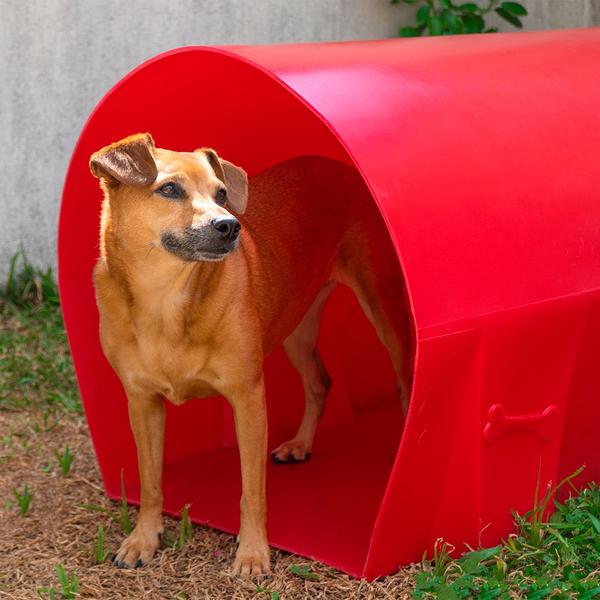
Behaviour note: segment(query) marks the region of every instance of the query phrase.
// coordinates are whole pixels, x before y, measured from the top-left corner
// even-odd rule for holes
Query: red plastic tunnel
[[[140,499],[136,460],[122,386],[101,353],[91,274],[98,252],[100,191],[87,166],[92,151],[137,131],[150,131],[160,147],[187,151],[206,144],[253,175],[284,160],[305,155],[325,156],[351,165],[360,173],[389,230],[409,291],[417,344],[413,393],[405,426],[394,394],[394,379],[385,354],[349,292],[337,291],[327,307],[320,344],[335,383],[310,462],[288,467],[268,467],[268,532],[272,545],[315,558],[357,576],[376,577],[416,559],[440,536],[457,545],[494,544],[511,530],[511,510],[526,511],[532,503],[539,468],[543,483],[558,480],[587,463],[582,480],[600,480],[600,183],[600,29],[536,33],[347,43],[218,48],[193,47],[169,52],[143,64],[115,86],[98,105],[81,133],[66,179],[59,230],[60,285],[65,319],[91,433],[108,496],[118,498],[122,470],[130,502]],[[237,531],[240,487],[239,466],[229,408],[223,399],[215,398],[168,409],[164,481],[166,511],[173,514],[190,502],[192,520],[228,531]],[[271,447],[288,438],[299,421],[303,401],[300,380],[279,350],[265,364]]]

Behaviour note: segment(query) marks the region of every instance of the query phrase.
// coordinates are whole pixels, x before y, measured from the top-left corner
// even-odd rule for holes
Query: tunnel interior
[[[120,498],[122,476],[129,502],[139,502],[139,482],[135,447],[128,422],[126,400],[121,384],[102,354],[98,338],[98,317],[90,275],[97,259],[101,193],[87,166],[90,154],[102,147],[135,132],[150,131],[158,147],[184,151],[207,146],[246,170],[251,182],[273,166],[313,157],[335,161],[354,171],[354,182],[344,195],[363,201],[365,214],[376,215],[385,233],[379,243],[387,245],[400,277],[401,265],[376,202],[345,148],[330,127],[294,94],[271,75],[250,64],[219,52],[174,52],[145,64],[116,85],[98,105],[84,128],[73,155],[63,195],[59,241],[60,275],[64,314],[90,430],[107,492],[111,498]],[[333,383],[309,462],[280,466],[269,463],[267,478],[269,540],[272,545],[312,557],[356,575],[362,574],[374,525],[399,446],[404,420],[396,389],[396,377],[389,357],[350,289],[340,284],[329,298],[322,317],[319,348]],[[168,406],[163,488],[166,512],[176,515],[188,503],[193,521],[236,533],[239,526],[240,473],[231,410],[223,397],[190,401],[182,407]],[[265,371],[270,450],[293,436],[302,415],[304,400],[301,380],[279,347],[266,358]],[[227,94],[194,94],[188,85],[190,74],[199,73],[233,85]],[[281,198],[281,210],[285,210],[286,198]],[[71,233],[76,222],[78,235]]]
[[[268,464],[267,482],[269,538],[272,544],[360,572],[368,550],[372,530],[398,448],[404,424],[403,411],[396,387],[397,380],[389,354],[348,286],[339,284],[328,300],[322,315],[318,348],[332,382],[310,460],[293,464]],[[165,506],[174,514],[185,504],[191,503],[190,514],[193,520],[236,532],[238,499],[241,492],[238,455],[231,409],[224,399],[190,400],[185,407],[168,407],[165,472]],[[270,450],[293,437],[300,422],[304,406],[303,383],[280,346],[266,357],[265,376]],[[338,189],[337,198],[351,204],[350,195],[361,199],[357,221],[373,218],[377,209],[360,177],[356,176],[335,183]],[[278,181],[286,167],[292,169],[299,160],[303,170],[315,173],[315,181],[306,192],[304,209],[310,211],[311,203],[329,201],[309,192],[326,189],[320,168],[311,169],[311,163],[322,164],[320,157],[298,157],[284,162],[281,168],[271,169],[273,184],[281,187]],[[372,242],[388,246],[387,257],[400,272],[400,266],[389,239],[379,239]],[[279,197],[280,217],[295,198]],[[260,202],[261,198],[253,196],[251,177],[249,202]],[[207,431],[203,437],[198,435],[199,423]],[[410,360],[411,347],[405,348],[406,360]],[[261,190],[265,189],[265,177],[261,172],[262,181]],[[181,444],[185,437],[190,445]]]

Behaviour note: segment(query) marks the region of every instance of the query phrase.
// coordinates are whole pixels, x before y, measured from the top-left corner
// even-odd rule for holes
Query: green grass
[[[68,574],[62,564],[57,564],[55,568],[61,589],[57,589],[53,587],[38,588],[38,595],[43,598],[47,593],[49,600],[54,600],[58,598],[57,594],[60,594],[60,597],[66,600],[74,600],[78,595],[79,580],[77,575],[74,573]]]
[[[540,502],[536,501],[532,510],[522,516],[514,515],[517,533],[509,537],[505,544],[464,554],[457,561],[450,558],[448,545],[438,539],[432,561],[424,561],[424,570],[416,574],[416,590],[413,598],[421,599],[438,598],[449,600],[468,598],[490,599],[515,597],[536,600],[548,598],[577,598],[581,600],[600,598],[600,490],[597,485],[592,484],[564,502],[553,501],[555,510],[550,519],[546,518],[557,489],[548,490]]]
[[[168,531],[165,531],[162,536],[162,543],[166,546],[171,547],[177,550],[182,550],[185,546],[193,537],[193,527],[189,515],[190,504],[186,504],[180,511],[180,518],[177,533]]]
[[[13,494],[17,501],[21,515],[26,515],[29,510],[32,498],[32,496],[27,485],[25,485],[22,491],[16,490],[18,489],[13,489]]]
[[[97,532],[97,537],[93,545],[92,550],[92,554],[95,564],[101,564],[105,562],[111,553],[106,549],[105,544],[105,537],[103,525],[99,525]]]
[[[178,533],[177,539],[175,541],[173,546],[178,550],[183,549],[187,542],[193,538],[193,530],[191,521],[189,517],[189,511],[190,505],[188,504],[181,509],[181,518],[179,522]]]
[[[133,530],[133,525],[130,518],[127,500],[126,496],[124,478],[124,473],[121,469],[121,496],[119,516],[119,522],[121,526],[122,531],[128,536]]]
[[[304,565],[300,566],[295,564],[291,564],[289,568],[289,572],[294,575],[303,579],[313,581],[318,581],[320,578],[318,574],[310,570],[308,566]]]
[[[58,411],[83,412],[79,396],[61,313],[57,286],[50,270],[44,271],[32,267],[20,251],[13,259],[7,280],[0,287],[0,410],[17,410],[34,407],[45,413]]]
[[[68,445],[66,445],[65,449],[62,453],[57,449],[54,450],[54,453],[60,467],[62,475],[66,477],[69,473],[72,465],[72,463],[75,457],[72,453]]]
[[[30,264],[23,251],[19,250],[12,257],[6,282],[0,289],[0,301],[19,307],[28,307],[33,305],[50,304],[57,306],[60,304],[58,289],[51,269],[41,270]]]

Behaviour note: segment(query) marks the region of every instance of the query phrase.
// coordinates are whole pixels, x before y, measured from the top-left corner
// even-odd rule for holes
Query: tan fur
[[[252,178],[246,214],[239,217],[242,227],[239,247],[220,261],[185,261],[166,250],[160,242],[164,230],[178,231],[191,225],[201,228],[229,212],[214,202],[215,191],[224,181],[236,196],[228,206],[242,212],[246,207],[244,171],[220,159],[209,148],[186,154],[155,148],[149,135],[130,136],[94,154],[91,161],[93,173],[100,177],[105,196],[102,214],[101,255],[94,273],[103,349],[127,391],[130,418],[138,450],[142,492],[140,515],[134,531],[123,543],[116,557],[118,566],[141,565],[154,555],[162,527],[162,500],[161,481],[164,426],[163,396],[175,404],[216,394],[224,395],[233,407],[241,460],[242,482],[240,541],[232,571],[244,575],[259,574],[269,569],[269,553],[266,532],[265,471],[267,436],[262,364],[265,354],[285,340],[286,351],[303,378],[308,406],[297,436],[273,452],[279,462],[308,457],[328,387],[328,377],[316,349],[319,316],[331,289],[339,282],[352,286],[390,354],[407,398],[411,335],[407,315],[403,282],[391,243],[362,181],[353,170],[332,160],[310,157],[293,159]],[[186,201],[169,201],[154,192],[164,181],[179,181],[187,193]],[[129,165],[141,152],[139,144],[145,144],[156,165],[156,181],[141,183],[152,175],[145,154],[142,165]]]

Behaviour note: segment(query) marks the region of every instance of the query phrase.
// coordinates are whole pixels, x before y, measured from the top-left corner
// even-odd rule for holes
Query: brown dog
[[[391,355],[406,409],[410,368],[411,336],[404,285],[389,237],[364,184],[354,170],[333,160],[307,156],[282,163],[253,178],[248,209],[248,180],[245,172],[205,147],[185,154],[156,148],[150,134],[137,134],[99,150],[89,163],[104,192],[99,259],[94,274],[103,350],[126,390],[131,424],[137,446],[141,485],[141,506],[135,530],[123,542],[116,557],[117,566],[138,567],[152,558],[163,529],[161,488],[165,397],[175,404],[221,393],[233,407],[241,462],[242,480],[240,535],[233,571],[244,575],[265,573],[270,567],[266,528],[265,481],[267,438],[262,358],[281,342],[303,380],[306,398],[305,414],[296,436],[272,452],[276,463],[308,458],[330,381],[316,347],[320,316],[326,299],[337,283],[349,284]]]

